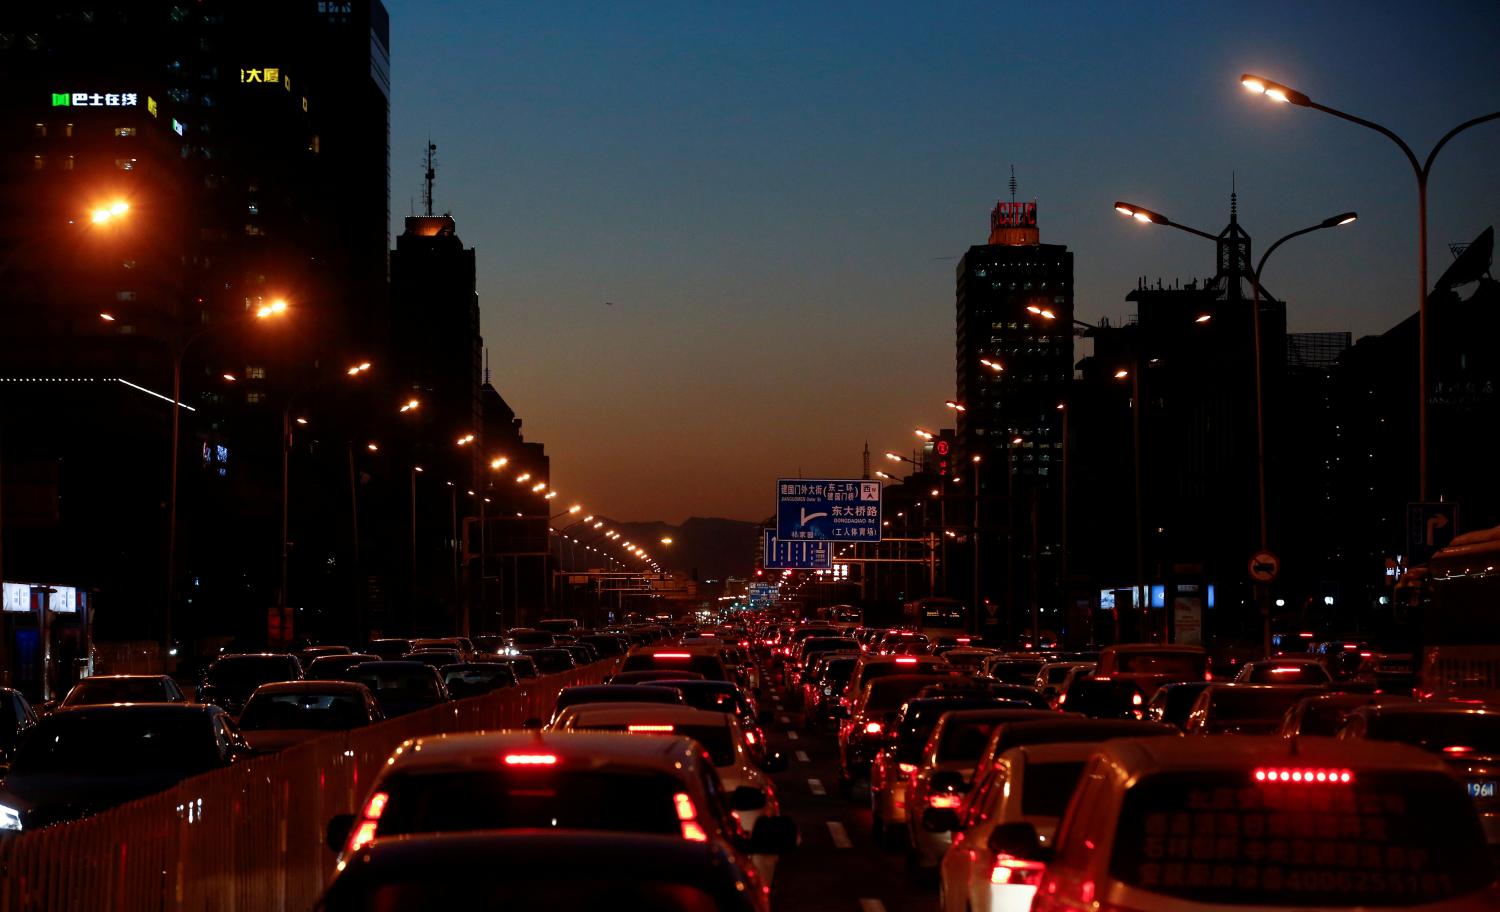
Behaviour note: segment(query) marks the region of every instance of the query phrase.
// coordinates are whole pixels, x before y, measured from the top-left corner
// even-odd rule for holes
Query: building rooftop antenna
[[[424,210],[427,217],[433,217],[433,188],[435,180],[435,166],[434,161],[436,145],[431,142],[429,137],[426,150],[424,180]]]
[[[1013,163],[1010,167],[1010,176],[1009,183],[1010,199],[1011,203],[1015,203],[1016,199],[1017,185],[1017,181],[1015,175],[1014,167]]]

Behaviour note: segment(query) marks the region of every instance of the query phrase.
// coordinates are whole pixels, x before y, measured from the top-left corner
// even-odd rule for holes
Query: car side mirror
[[[950,808],[926,808],[921,815],[921,824],[924,831],[936,833],[958,831],[961,827],[961,823],[955,810]]]
[[[777,855],[789,852],[797,846],[797,830],[794,820],[788,816],[765,816],[757,820],[749,841],[748,852],[752,854],[768,854]]]
[[[764,790],[756,787],[743,785],[738,787],[731,793],[730,800],[731,809],[737,811],[758,811],[764,809],[767,803],[767,796]]]
[[[543,726],[543,722],[540,718],[532,717],[523,721],[521,726],[523,729],[534,730],[540,730]]]
[[[785,754],[779,751],[772,751],[765,756],[761,762],[761,766],[763,770],[769,773],[777,773],[785,771],[789,767],[789,762]]]
[[[328,822],[325,833],[325,843],[330,850],[337,853],[342,850],[347,841],[355,821],[355,815],[347,813],[334,815]]]
[[[1051,851],[1042,846],[1038,832],[1031,823],[1023,822],[999,824],[991,831],[987,845],[991,852],[1029,861],[1050,861]]]

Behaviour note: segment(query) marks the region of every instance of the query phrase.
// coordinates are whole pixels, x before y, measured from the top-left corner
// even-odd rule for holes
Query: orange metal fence
[[[547,719],[562,686],[600,682],[616,668],[613,660],[529,681],[526,686],[459,701],[361,729],[318,737],[279,753],[192,778],[167,791],[73,823],[0,839],[0,912],[41,912],[45,910],[105,910],[135,912],[305,910],[311,907],[333,870],[334,856],[324,845],[325,824],[333,814],[351,812],[394,747],[408,738],[429,734],[519,727],[527,718]]]

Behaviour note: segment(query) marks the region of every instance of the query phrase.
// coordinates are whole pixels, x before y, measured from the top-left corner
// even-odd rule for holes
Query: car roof
[[[1349,740],[1312,736],[1289,738],[1273,736],[1219,735],[1210,737],[1158,738],[1130,738],[1110,740],[1099,745],[1099,751],[1112,766],[1132,775],[1168,771],[1248,771],[1261,765],[1320,766],[1335,765],[1359,771],[1417,770],[1447,773],[1447,767],[1441,759],[1417,748],[1393,742],[1381,742],[1377,750],[1369,741]]]
[[[436,673],[436,669],[423,662],[412,660],[399,660],[390,660],[362,662],[354,666],[350,671],[373,672],[380,672],[415,671],[419,669],[427,669]]]
[[[85,719],[90,716],[139,715],[154,715],[209,716],[222,711],[218,706],[207,704],[156,702],[132,702],[130,703],[98,704],[74,706],[60,706],[46,718],[74,718]]]
[[[668,723],[688,725],[725,725],[730,717],[725,713],[703,710],[681,704],[643,703],[620,703],[576,704],[568,709],[572,712],[571,719],[574,724],[603,725],[643,723]]]
[[[689,765],[696,765],[699,749],[691,739],[674,737],[644,737],[623,732],[515,731],[431,735],[409,740],[397,748],[389,768],[402,771],[449,767],[465,764],[498,764],[505,753],[551,753],[567,764],[597,768],[621,762],[632,763],[682,776]],[[722,714],[709,714],[722,723]]]
[[[332,680],[308,679],[298,681],[266,683],[257,688],[254,694],[303,693],[338,693],[356,696],[367,694],[368,690],[362,683]]]
[[[657,644],[633,646],[630,651],[630,655],[653,655],[657,653],[687,653],[693,656],[703,656],[718,657],[720,648],[725,644],[718,642],[707,644]]]
[[[1101,652],[1101,656],[1108,653],[1118,654],[1151,653],[1175,653],[1187,655],[1205,655],[1206,651],[1202,646],[1154,644],[1119,644],[1105,647]]]
[[[159,682],[171,676],[163,674],[113,674],[109,675],[93,675],[79,679],[78,684],[82,684],[94,681],[123,681],[132,680],[155,681]]]
[[[1088,740],[1034,743],[1017,745],[1008,749],[997,759],[1014,763],[1018,761],[1022,764],[1043,763],[1078,762],[1086,761],[1097,749],[1101,741]]]
[[[1244,667],[1256,665],[1277,665],[1288,664],[1321,665],[1321,661],[1318,657],[1298,655],[1294,656],[1286,656],[1275,658],[1265,658],[1244,663]]]
[[[215,660],[215,664],[227,660],[233,659],[256,658],[271,658],[295,660],[297,657],[291,653],[269,652],[256,652],[254,653],[232,653],[221,655]]]
[[[1044,718],[1057,715],[1055,711],[1021,706],[1006,707],[998,706],[990,708],[956,710],[945,714],[940,718],[938,725],[940,729],[962,723],[996,721],[1000,722],[1023,721]]]
[[[1433,715],[1447,716],[1456,715],[1476,715],[1485,716],[1500,715],[1500,707],[1478,705],[1466,703],[1447,702],[1398,701],[1387,703],[1375,703],[1361,709],[1365,714],[1410,716]]]

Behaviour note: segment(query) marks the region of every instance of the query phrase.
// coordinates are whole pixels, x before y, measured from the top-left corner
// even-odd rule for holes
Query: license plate
[[[1497,793],[1496,787],[1497,785],[1496,781],[1490,780],[1484,781],[1471,781],[1466,784],[1471,798],[1495,798]]]

